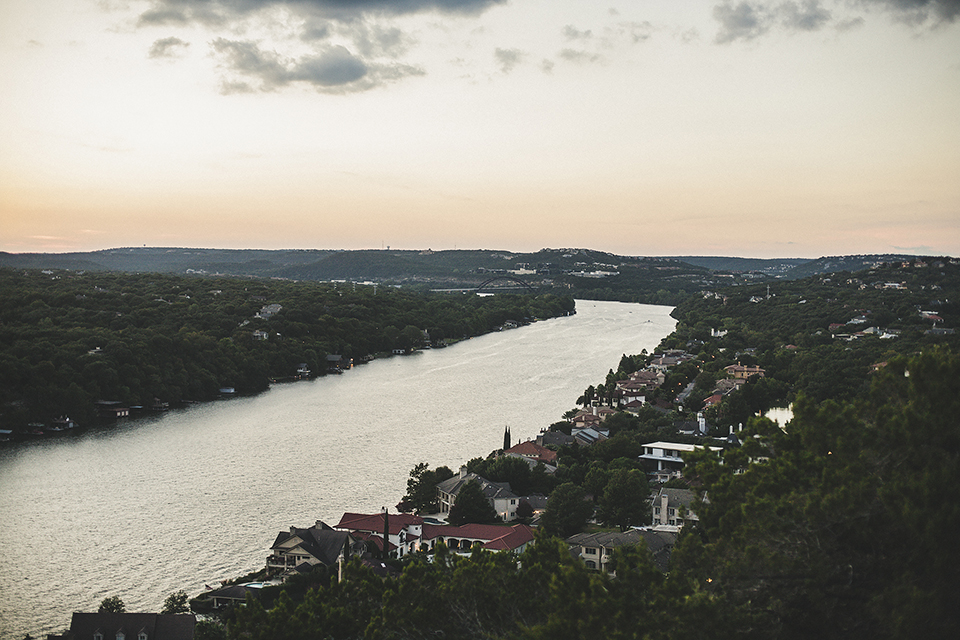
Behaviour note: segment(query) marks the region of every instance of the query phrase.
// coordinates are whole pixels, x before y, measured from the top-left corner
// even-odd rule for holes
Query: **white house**
[[[706,447],[702,445],[698,445],[658,441],[643,445],[643,453],[638,457],[642,461],[646,461],[652,465],[656,465],[654,469],[647,472],[658,482],[666,482],[672,478],[681,476],[684,463],[682,455],[700,449],[708,448],[712,451],[721,451],[723,447]]]

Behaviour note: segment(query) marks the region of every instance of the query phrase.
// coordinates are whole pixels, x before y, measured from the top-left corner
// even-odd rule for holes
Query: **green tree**
[[[125,606],[122,600],[119,596],[112,596],[103,599],[99,605],[98,612],[103,613],[125,613]]]
[[[404,512],[427,513],[434,513],[439,509],[436,485],[441,482],[452,477],[453,473],[448,467],[443,466],[431,471],[426,463],[419,463],[410,471],[407,483],[407,493],[397,506],[398,510]]]
[[[189,613],[190,609],[188,596],[185,591],[181,590],[167,596],[160,613],[167,614],[172,614]]]
[[[598,506],[598,518],[606,524],[619,526],[622,532],[631,526],[644,524],[648,521],[650,513],[648,501],[649,489],[645,474],[640,471],[621,468],[613,472],[604,490]]]
[[[575,484],[569,482],[560,485],[550,494],[542,520],[543,526],[547,532],[566,538],[581,530],[593,513],[593,504],[586,496],[582,488]]]
[[[498,515],[484,494],[479,484],[472,480],[462,486],[450,511],[448,521],[455,526],[467,523],[494,523],[500,521]]]

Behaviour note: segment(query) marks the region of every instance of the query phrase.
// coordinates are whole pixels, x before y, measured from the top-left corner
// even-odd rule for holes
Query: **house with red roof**
[[[396,514],[387,514],[388,528],[387,553],[392,556],[400,557],[413,552],[418,548],[424,524],[422,517],[410,514],[398,513]],[[384,521],[385,513],[369,514],[343,513],[339,523],[333,527],[337,530],[349,532],[355,539],[366,541],[382,551],[383,547]]]
[[[556,465],[557,452],[537,444],[532,441],[527,441],[518,444],[504,451],[504,454],[517,456],[538,462],[542,462],[546,465]]]
[[[484,524],[466,524],[458,526],[424,524],[421,543],[421,551],[432,551],[438,542],[443,542],[451,550],[461,554],[470,553],[475,545],[479,544],[484,549],[495,551],[507,551],[522,552],[535,536],[532,528],[524,524],[517,524],[512,526]]]

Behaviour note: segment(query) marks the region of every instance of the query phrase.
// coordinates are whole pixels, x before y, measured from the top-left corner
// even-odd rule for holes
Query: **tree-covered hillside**
[[[184,277],[171,275],[57,271],[44,272],[0,269],[0,428],[18,429],[32,422],[46,422],[63,414],[85,423],[96,417],[96,401],[117,401],[125,406],[212,399],[226,386],[241,394],[265,390],[271,378],[293,377],[303,362],[316,375],[327,371],[329,354],[359,361],[366,356],[483,334],[510,322],[518,323],[570,313],[575,309],[572,298],[552,295],[430,295],[403,291],[398,288],[253,279]]]

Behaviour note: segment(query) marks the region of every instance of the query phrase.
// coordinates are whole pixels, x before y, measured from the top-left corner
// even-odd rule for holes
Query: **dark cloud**
[[[139,27],[200,25],[219,30],[221,36],[211,43],[214,53],[228,73],[240,76],[222,79],[221,91],[228,94],[256,91],[272,91],[296,83],[307,84],[327,93],[344,93],[365,90],[390,81],[424,73],[422,69],[397,62],[415,43],[414,39],[389,23],[396,17],[420,13],[473,16],[508,0],[147,0],[147,8],[139,16]],[[313,52],[294,58],[287,58],[252,41],[236,39],[238,34],[248,32],[251,26],[272,28],[274,34],[288,31],[291,20],[299,29],[299,33],[281,38],[275,43],[282,49],[293,40],[308,44]],[[151,57],[169,56],[177,43],[156,41]]]
[[[171,58],[178,57],[181,52],[191,44],[176,37],[168,37],[156,40],[151,47],[148,53],[148,58]]]
[[[870,6],[878,6],[892,13],[898,19],[913,25],[933,24],[934,26],[946,22],[954,22],[960,15],[960,0],[861,0],[862,4]]]
[[[863,23],[863,17],[855,14],[877,11],[892,15],[895,20],[915,26],[937,26],[956,21],[960,15],[960,0],[833,0],[830,4],[834,10],[826,8],[821,0],[790,0],[782,2],[766,2],[760,0],[725,1],[714,7],[713,16],[720,26],[716,39],[717,43],[724,44],[738,40],[749,41],[764,35],[773,28],[779,26],[788,31],[818,31],[831,24],[839,31],[846,31]],[[835,11],[843,14],[834,21]]]
[[[386,82],[412,75],[422,75],[422,70],[406,65],[375,65],[366,63],[341,46],[328,46],[313,54],[294,59],[285,59],[275,52],[262,50],[256,42],[218,39],[211,43],[223,67],[229,72],[241,76],[241,80],[225,79],[220,86],[223,93],[234,93],[256,91],[273,91],[295,83],[304,83],[324,93],[349,93],[367,90]]]
[[[821,6],[819,0],[805,0],[800,4],[793,2],[787,2],[779,7],[779,11],[783,25],[789,29],[804,31],[816,31],[826,25],[831,18],[831,12]]]
[[[300,15],[311,15],[344,21],[373,16],[393,16],[433,11],[450,14],[477,15],[492,6],[503,3],[507,0],[152,0],[150,8],[140,16],[140,25],[165,25],[195,22],[211,25],[221,24],[251,15],[266,9],[283,8]]]
[[[494,54],[494,56],[500,66],[502,72],[506,74],[510,72],[514,67],[522,61],[524,57],[524,53],[517,49],[506,49],[496,48]]]

